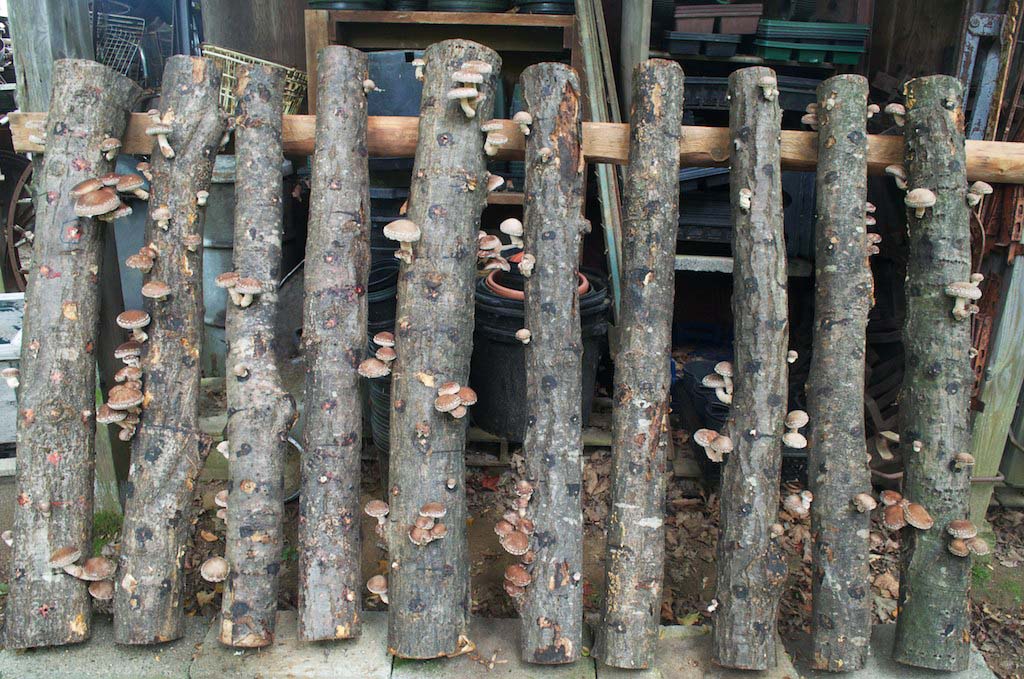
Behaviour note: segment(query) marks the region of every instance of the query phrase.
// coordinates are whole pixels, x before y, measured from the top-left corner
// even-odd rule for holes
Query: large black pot
[[[476,12],[502,12],[508,9],[508,0],[429,0],[428,6],[431,11]]]

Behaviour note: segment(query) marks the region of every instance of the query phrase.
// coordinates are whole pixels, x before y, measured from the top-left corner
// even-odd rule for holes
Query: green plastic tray
[[[849,65],[855,65],[859,63],[865,50],[863,46],[828,45],[824,44],[818,45],[811,43],[798,43],[756,39],[754,43],[759,57],[771,60],[796,61],[803,63],[829,63]]]

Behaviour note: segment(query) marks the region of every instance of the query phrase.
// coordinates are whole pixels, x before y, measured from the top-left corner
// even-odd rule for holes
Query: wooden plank
[[[319,51],[331,43],[329,12],[325,10],[306,10],[304,15],[305,25],[305,40],[306,70],[308,80],[307,91],[307,110],[315,115],[316,110],[317,68]],[[314,75],[308,78],[308,73]]]
[[[967,140],[968,179],[997,183],[1024,184],[1024,143]],[[418,118],[373,116],[369,118],[368,149],[371,157],[414,158],[418,134]],[[682,126],[681,163],[684,167],[723,167],[728,165],[728,129],[723,127]],[[620,165],[627,163],[628,141],[628,124],[585,122],[583,126],[584,155],[588,162]],[[816,165],[816,133],[807,131],[783,130],[781,143],[783,168],[790,170],[812,170]],[[283,128],[285,153],[294,156],[306,156],[312,153],[316,117],[305,115],[285,115]],[[903,141],[900,135],[869,135],[869,174],[881,175],[887,165],[901,163],[903,159]],[[44,148],[29,141],[28,136],[40,134],[46,113],[13,113],[9,115],[15,151],[41,154]],[[125,137],[123,151],[127,154],[149,154],[153,143],[145,133],[149,118],[144,113],[134,113]],[[507,120],[501,120],[504,130],[510,141],[498,155],[499,159],[514,160],[523,158],[524,140],[516,125]]]
[[[620,73],[619,82],[628,84],[632,82],[633,71],[636,65],[649,58],[652,5],[652,0],[632,0],[622,5],[620,48]],[[631,88],[627,85],[622,88],[621,97],[624,110],[630,111]]]
[[[330,21],[339,23],[412,24],[496,26],[509,27],[513,26],[527,27],[571,28],[575,18],[571,15],[521,14],[470,12],[343,10],[332,10],[330,14]]]
[[[487,203],[490,205],[524,205],[524,193],[510,191],[508,192],[496,192],[488,195]]]
[[[303,41],[305,0],[202,0],[202,13],[205,42],[299,69],[305,68],[305,50]]]
[[[561,27],[502,26],[492,25],[407,24],[397,28],[395,24],[350,24],[332,23],[331,28],[337,32],[332,42],[365,50],[396,49],[423,49],[435,43],[450,39],[463,39],[475,41],[502,52],[550,53],[552,58],[564,52],[564,36],[567,31]]]
[[[89,16],[89,3],[85,0],[8,0],[10,33],[14,41],[14,64],[18,74],[16,96],[19,109],[27,111],[46,111],[49,107],[53,60],[64,58],[94,58]]]
[[[724,256],[694,255],[680,255],[676,254],[674,264],[675,270],[702,273],[718,273],[729,274],[733,272],[734,262],[732,257]],[[812,262],[804,259],[790,258],[788,262],[788,275],[792,277],[810,277],[813,270]]]

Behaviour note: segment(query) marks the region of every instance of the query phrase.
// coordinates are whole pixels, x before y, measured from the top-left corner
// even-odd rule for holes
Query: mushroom
[[[898,505],[886,506],[883,514],[882,523],[884,527],[890,530],[899,530],[905,527],[907,524],[902,507]]]
[[[240,277],[238,273],[233,271],[228,271],[218,275],[214,280],[216,287],[227,290],[232,302],[237,305],[241,302],[241,295],[234,289]]]
[[[491,254],[481,270],[485,272],[495,270],[499,270],[507,272],[511,270],[511,265],[506,259],[498,255]]]
[[[966,540],[966,545],[970,553],[979,556],[985,556],[990,554],[990,548],[987,542],[983,539],[979,537],[974,537]]]
[[[795,449],[802,449],[807,447],[807,440],[798,430],[808,424],[809,418],[806,412],[802,410],[796,410],[788,412],[784,423],[788,431],[782,437],[783,444],[787,447]]]
[[[896,506],[901,506],[904,501],[903,497],[899,492],[887,489],[881,491],[879,498],[883,505],[887,507]]]
[[[711,440],[709,445],[706,449],[707,455],[710,460],[716,462],[722,462],[725,454],[731,453],[734,448],[731,438],[723,434],[719,434]]]
[[[371,340],[379,347],[395,347],[395,337],[393,333],[388,331],[382,331],[375,334]]]
[[[807,445],[807,439],[801,434],[795,431],[788,431],[782,435],[782,441],[785,447],[796,449],[804,449]]]
[[[523,344],[529,344],[532,338],[532,334],[530,330],[526,328],[522,328],[517,330],[515,334],[515,338]]]
[[[116,347],[114,353],[114,357],[122,361],[127,365],[138,365],[139,359],[141,355],[141,344],[135,340],[129,340]]]
[[[993,192],[993,187],[987,183],[979,180],[971,184],[966,195],[966,199],[969,206],[974,207],[981,203],[982,199]]]
[[[506,594],[516,601],[522,599],[525,594],[525,589],[514,585],[511,581],[506,580],[503,585]]]
[[[161,153],[165,158],[169,159],[174,158],[175,154],[167,139],[167,135],[173,131],[170,125],[160,121],[153,121],[150,126],[146,129],[147,136],[155,136]]]
[[[113,599],[114,593],[114,585],[112,580],[105,579],[89,583],[88,591],[91,596],[98,601],[107,601]]]
[[[397,354],[393,348],[389,347],[380,347],[375,353],[376,358],[386,363],[390,363],[397,359]]]
[[[463,406],[471,406],[477,403],[478,397],[476,392],[470,386],[462,386],[457,393]]]
[[[121,177],[121,175],[115,172],[111,172],[100,177],[99,178],[103,185],[107,187],[116,187]]]
[[[3,532],[0,537],[3,541],[8,547],[12,547],[14,540],[13,535],[13,531],[8,529]]]
[[[889,444],[898,444],[900,440],[900,436],[895,432],[886,430],[877,433],[874,440],[876,449],[880,457],[884,460],[890,460],[895,458]]]
[[[110,579],[115,573],[116,567],[113,561],[101,556],[94,556],[84,561],[81,566],[81,573],[77,578],[85,581],[94,582]]]
[[[262,286],[259,280],[251,277],[240,277],[235,284],[233,290],[240,296],[236,304],[241,308],[245,308],[250,307],[254,300],[262,291]]]
[[[374,499],[367,502],[364,507],[364,511],[367,515],[376,519],[378,528],[382,528],[385,524],[386,518],[389,512],[389,506],[385,501]]]
[[[78,547],[72,546],[66,546],[53,551],[48,560],[48,566],[53,569],[59,570],[79,560],[82,556],[81,551]]]
[[[534,255],[529,253],[524,253],[519,261],[518,266],[519,273],[525,278],[529,278],[531,276],[536,264],[536,259]]]
[[[362,86],[364,94],[368,94],[372,92],[381,92],[382,90],[378,88],[374,80],[367,78],[362,81]]]
[[[209,192],[205,190],[200,190],[196,192],[197,205],[200,207],[204,207],[207,205],[209,197]]]
[[[157,301],[164,301],[171,294],[171,289],[169,285],[162,281],[154,280],[146,283],[142,286],[141,291],[142,296]]]
[[[413,525],[421,530],[428,531],[433,528],[435,522],[433,518],[422,516],[417,516],[414,521]]]
[[[508,143],[509,139],[503,132],[494,131],[496,132],[489,132],[485,140],[484,149],[485,154],[492,157],[497,155],[500,148]]]
[[[906,169],[901,165],[897,164],[893,164],[885,167],[885,173],[890,176],[892,176],[898,188],[902,190],[908,189]]]
[[[952,466],[954,471],[962,471],[963,469],[973,467],[975,463],[975,457],[969,453],[961,452],[955,455],[952,461]]]
[[[376,358],[367,358],[359,364],[357,370],[358,374],[369,379],[374,379],[386,376],[390,374],[390,369],[387,364]]]
[[[106,160],[111,161],[115,159],[122,144],[120,140],[112,137],[108,137],[102,141],[99,148],[104,154]]]
[[[396,253],[396,257],[410,263],[413,252],[411,244],[418,241],[421,235],[420,227],[415,223],[408,219],[400,219],[389,223],[383,228],[383,233],[386,238],[399,242],[400,251]],[[399,258],[399,252],[405,256]]]
[[[509,218],[502,221],[499,226],[499,230],[510,237],[511,244],[515,247],[522,248],[524,244],[522,239],[524,232],[524,228],[522,222],[516,218]]]
[[[213,556],[204,561],[200,569],[200,575],[206,581],[216,583],[224,581],[227,577],[230,569],[227,560],[220,556]]]
[[[928,209],[936,204],[936,196],[932,191],[926,188],[915,188],[907,193],[904,200],[906,207],[914,209],[915,215],[918,219],[922,218]]]
[[[719,361],[714,367],[714,372],[721,376],[725,384],[726,391],[731,394],[733,389],[733,385],[732,378],[734,374],[733,364],[729,361]]]
[[[801,123],[809,127],[815,131],[818,129],[818,121],[816,113],[807,113],[801,117]]]
[[[783,507],[788,513],[798,518],[803,518],[809,515],[809,506],[806,506],[803,498],[798,494],[789,494],[783,501]]]
[[[970,550],[965,540],[960,538],[952,538],[948,544],[948,551],[952,554],[959,557],[966,557],[970,555]]]
[[[417,526],[412,526],[408,533],[409,538],[412,543],[417,546],[423,546],[429,543],[432,539],[430,532]]]
[[[10,389],[17,389],[20,385],[20,369],[12,367],[8,367],[0,370],[0,377],[1,375]]]
[[[868,256],[876,255],[880,253],[880,249],[878,246],[882,240],[882,236],[879,234],[870,232],[866,234],[866,251]]]
[[[922,530],[929,530],[934,524],[934,520],[923,506],[917,503],[907,502],[902,507],[904,513],[904,517],[907,523],[915,528]]]
[[[373,594],[378,595],[382,603],[387,604],[389,603],[387,594],[388,592],[388,584],[387,579],[384,575],[378,574],[371,577],[366,584],[368,591]]]
[[[143,402],[143,396],[142,392],[131,385],[125,384],[113,386],[108,393],[107,404],[111,409],[123,411],[140,406]]]
[[[509,553],[515,556],[520,556],[529,551],[529,536],[525,533],[519,530],[515,530],[500,539],[501,546]]]
[[[462,405],[461,400],[457,394],[442,394],[435,399],[434,404],[435,410],[442,413],[450,413]]]
[[[763,97],[768,101],[773,101],[778,97],[779,93],[777,85],[777,80],[773,74],[760,77],[758,84],[762,91]]]
[[[415,68],[415,80],[422,82],[424,78],[424,70],[426,63],[424,59],[420,57],[412,59],[411,65]]]
[[[423,505],[418,512],[419,516],[434,519],[439,519],[445,517],[447,513],[445,506],[440,502],[428,502]]]
[[[69,194],[71,197],[78,198],[103,188],[105,187],[101,179],[95,178],[90,178],[80,182],[70,189]]]
[[[905,125],[906,108],[901,104],[895,102],[891,102],[885,106],[884,112],[892,117],[897,126],[902,127]]]
[[[976,526],[969,519],[958,519],[950,522],[947,526],[947,533],[954,538],[968,539],[976,537],[978,533]]]
[[[798,360],[799,356],[798,351],[790,349],[787,353],[786,360],[787,364],[794,364]]]
[[[438,522],[430,530],[430,535],[431,541],[445,538],[447,536],[448,530],[445,524]]]
[[[516,528],[514,524],[504,519],[501,519],[495,524],[494,529],[495,534],[500,538],[503,538],[509,534],[516,530]]]
[[[153,260],[143,255],[137,253],[128,256],[125,261],[125,265],[129,268],[139,270],[144,274],[150,272],[154,264]]]
[[[228,440],[223,440],[216,444],[217,451],[225,458],[229,458],[230,454],[230,444]]]
[[[124,366],[114,374],[114,378],[117,383],[122,383],[128,381],[140,381],[143,375],[141,368],[136,366]]]
[[[545,163],[551,159],[553,152],[550,147],[545,146],[540,148],[537,153],[540,161]]]
[[[463,111],[467,118],[474,118],[476,114],[477,101],[479,93],[474,87],[458,87],[448,91],[446,96],[449,101],[458,101]]]
[[[152,167],[150,163],[144,161],[138,163],[135,169],[147,179],[147,181],[152,181],[153,177],[152,172]]]
[[[124,329],[132,331],[132,335],[134,339],[140,342],[145,342],[148,336],[142,329],[149,325],[151,319],[149,314],[143,310],[134,310],[130,309],[122,312],[116,318],[116,322],[118,326]]]
[[[797,431],[805,426],[809,423],[809,416],[805,411],[797,409],[789,412],[785,419],[785,424],[786,428],[792,431]]]
[[[108,187],[104,187],[77,197],[74,208],[75,215],[79,217],[94,217],[114,211],[121,206],[121,200],[113,189]]]
[[[216,493],[214,497],[214,501],[215,505],[222,508],[226,508],[228,506],[229,498],[229,491],[226,489],[222,489]]]
[[[116,185],[117,191],[121,193],[130,193],[142,200],[149,200],[149,193],[144,189],[145,181],[141,176],[133,174],[128,174],[120,176]]]
[[[741,211],[745,213],[749,212],[751,208],[752,190],[748,188],[741,188],[738,193],[738,205]]]
[[[700,428],[693,432],[692,437],[693,441],[703,448],[706,455],[711,459],[713,453],[710,449],[710,445],[713,440],[719,436],[718,432],[704,428]]]
[[[502,176],[488,173],[487,177],[486,188],[487,192],[490,193],[495,191],[500,188],[506,183]]]
[[[961,321],[967,319],[977,308],[975,304],[968,305],[968,301],[974,302],[980,299],[982,295],[980,288],[976,285],[970,282],[954,282],[947,285],[944,290],[946,295],[954,298],[954,306],[952,310],[952,314],[955,319]]]
[[[872,511],[877,507],[877,503],[871,495],[867,493],[857,493],[853,499],[853,504],[857,511],[863,513]]]
[[[532,580],[530,573],[521,564],[511,564],[505,569],[504,576],[505,581],[511,583],[517,587],[524,588],[528,586]]]
[[[183,242],[189,252],[197,252],[203,243],[203,237],[197,233],[188,233],[183,236]]]
[[[529,136],[531,131],[530,128],[533,123],[533,117],[528,111],[518,111],[512,116],[512,121],[518,125],[521,132],[524,136]]]

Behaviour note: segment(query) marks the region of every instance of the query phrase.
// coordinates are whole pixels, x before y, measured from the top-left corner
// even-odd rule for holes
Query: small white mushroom
[[[485,154],[492,157],[497,155],[500,148],[508,143],[509,139],[504,133],[496,131],[494,132],[489,132],[485,140],[484,148]]]
[[[523,328],[516,331],[515,338],[523,344],[529,344],[532,338],[532,334],[530,330],[525,328]]]
[[[458,101],[465,115],[469,118],[474,118],[476,115],[476,109],[479,94],[475,88],[471,87],[460,87],[449,90],[446,96],[449,101]]]
[[[880,112],[881,108],[876,104],[872,103],[867,105],[866,116],[869,119]]]
[[[424,70],[426,63],[423,58],[417,57],[412,60],[411,64],[415,69],[415,80],[422,82],[424,78]]]
[[[902,127],[905,125],[905,120],[906,110],[903,105],[895,102],[893,102],[886,105],[885,112],[891,116],[897,126]]]
[[[904,201],[906,206],[914,210],[915,216],[919,219],[924,216],[928,208],[933,207],[936,202],[936,196],[930,189],[924,188],[916,188],[909,191],[906,196]]]
[[[818,128],[818,121],[816,113],[807,113],[801,117],[801,123],[810,127],[811,129],[816,131]]]
[[[515,113],[512,119],[519,126],[521,133],[525,136],[530,136],[530,127],[533,123],[533,117],[528,111],[520,111]]]
[[[966,197],[968,205],[972,207],[979,205],[985,196],[992,194],[993,190],[992,186],[985,182],[981,181],[975,181],[969,188]]]
[[[767,75],[760,78],[758,83],[762,91],[763,96],[765,100],[772,101],[778,97],[779,93],[777,86],[777,79],[772,75]]]
[[[953,297],[955,302],[952,314],[956,320],[965,320],[979,308],[973,303],[980,299],[982,295],[981,289],[974,282],[954,282],[946,286],[944,291],[947,296]],[[972,305],[967,303],[972,301]]]
[[[536,263],[535,256],[529,253],[524,253],[518,265],[519,273],[525,278],[529,278],[532,274]]]
[[[738,193],[738,204],[741,211],[745,213],[749,212],[751,208],[752,190],[748,188],[741,188]]]
[[[904,190],[908,189],[906,169],[901,165],[897,164],[893,164],[885,167],[885,173],[888,175],[893,177],[896,184],[899,189]]]
[[[368,94],[372,92],[378,92],[383,91],[377,87],[375,81],[368,78],[362,81],[362,87],[365,94]]]

